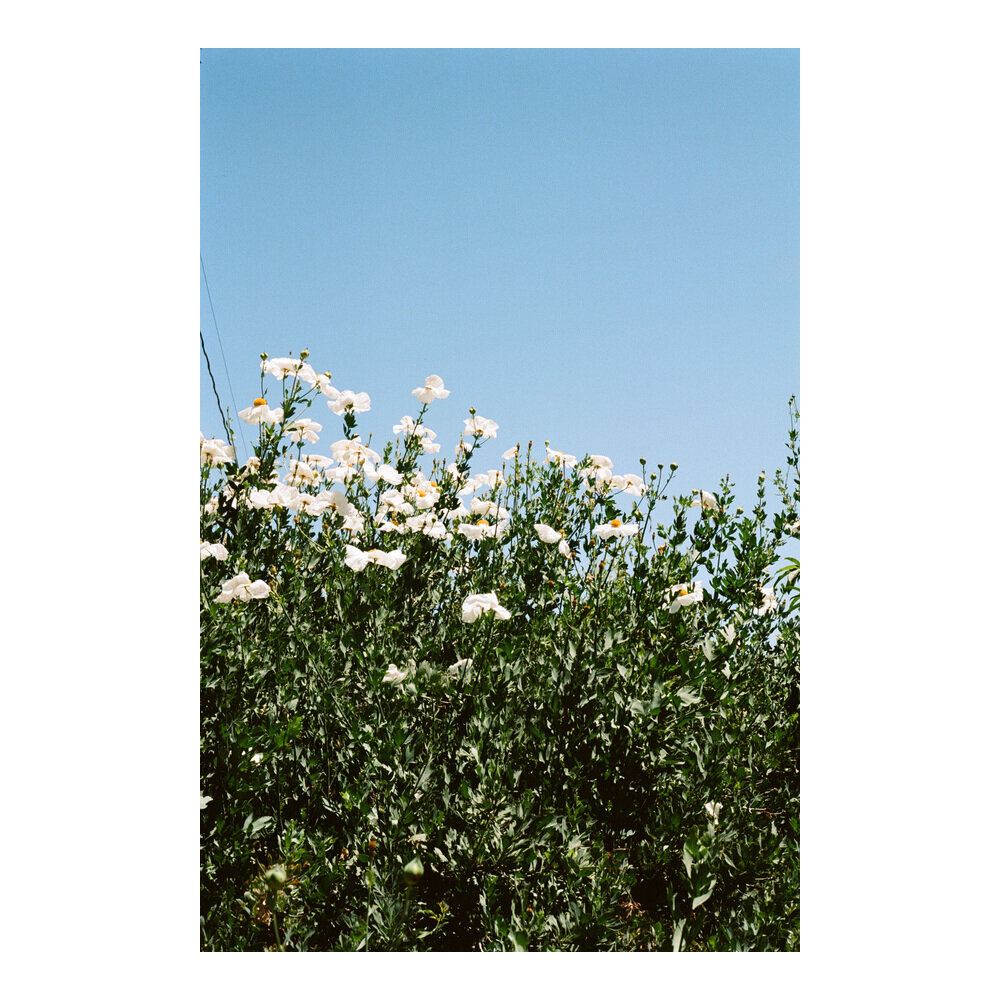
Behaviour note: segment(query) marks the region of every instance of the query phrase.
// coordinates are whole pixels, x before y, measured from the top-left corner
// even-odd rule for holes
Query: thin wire
[[[201,346],[206,362],[211,383],[224,429],[227,434],[227,438],[231,447],[233,444],[232,439],[221,404],[218,394],[213,373],[212,374],[210,363],[204,341],[203,333],[199,331]]]
[[[215,313],[204,263],[203,256],[199,254],[201,269],[215,329],[229,389],[235,410],[238,410],[233,389],[229,375],[228,368]],[[240,437],[244,447],[244,454],[250,454],[243,433],[242,425],[240,425]],[[204,352],[204,341],[202,336],[202,347]],[[213,378],[213,391],[215,387]],[[216,392],[216,398],[218,403],[218,396]],[[206,364],[208,359],[206,352]],[[221,415],[221,403],[219,406]],[[234,443],[230,439],[230,444]]]

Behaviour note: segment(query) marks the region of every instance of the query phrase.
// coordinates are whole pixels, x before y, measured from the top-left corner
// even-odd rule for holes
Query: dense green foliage
[[[782,558],[781,545],[798,530],[798,440],[793,404],[789,465],[773,477],[783,506],[768,516],[762,474],[752,510],[738,509],[728,479],[712,494],[667,498],[673,471],[612,480],[598,456],[576,462],[552,452],[535,459],[530,445],[464,497],[481,436],[473,433],[450,470],[439,457],[421,474],[430,438],[404,431],[375,458],[346,450],[356,423],[350,407],[332,465],[306,455],[292,431],[309,403],[338,393],[306,365],[286,359],[280,414],[261,424],[254,459],[240,466],[225,442],[202,442],[202,542],[225,545],[202,558],[202,949],[209,950],[790,950],[799,948],[799,694],[798,563]],[[242,570],[255,585],[222,602],[223,585]],[[496,596],[477,617],[466,601],[475,594]],[[406,555],[379,563],[370,548]],[[543,541],[539,523],[568,544]]]

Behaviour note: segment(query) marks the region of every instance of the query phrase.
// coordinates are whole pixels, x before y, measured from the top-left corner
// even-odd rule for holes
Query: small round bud
[[[411,886],[419,882],[425,872],[422,863],[419,858],[414,858],[411,862],[404,867],[403,872],[404,881]]]
[[[674,462],[671,462],[669,466],[669,468],[673,471],[675,471],[679,468],[678,463]]]
[[[307,349],[300,352],[300,360],[305,361],[309,357],[310,353]]]
[[[266,352],[261,352],[260,357],[261,361],[265,361],[269,358]]]
[[[269,889],[275,890],[281,887],[285,882],[287,877],[284,866],[279,864],[273,867],[266,872],[264,878]]]

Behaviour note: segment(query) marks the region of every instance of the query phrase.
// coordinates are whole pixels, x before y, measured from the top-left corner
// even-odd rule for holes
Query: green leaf
[[[707,891],[694,899],[692,903],[692,911],[708,900],[711,895],[717,880],[713,878]]]
[[[672,942],[672,950],[679,953],[682,939],[683,930],[686,923],[686,918],[681,918],[675,926]]]

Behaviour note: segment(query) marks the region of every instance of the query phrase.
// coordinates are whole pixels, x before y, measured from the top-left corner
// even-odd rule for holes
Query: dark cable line
[[[208,370],[208,372],[222,422],[223,427],[226,433],[229,444],[233,446],[232,438],[226,420],[217,391],[213,373],[212,374],[209,358],[205,346],[203,334],[199,331],[201,346]]]
[[[235,398],[235,394],[232,387],[218,325],[215,313],[204,263],[203,256],[199,254],[201,269],[215,329],[226,376],[234,408],[238,413],[238,408]],[[250,454],[243,434],[242,426],[240,426],[240,435],[244,448],[244,454]],[[202,348],[205,353],[204,339],[202,335]],[[205,352],[206,362],[208,364],[208,356]],[[213,377],[212,382],[214,392],[215,386]],[[216,399],[218,403],[219,399],[216,391]],[[219,407],[221,415],[222,411],[220,402]],[[225,419],[223,415],[223,425],[225,426]],[[230,437],[230,445],[234,444]],[[228,427],[226,436],[229,436]],[[209,367],[209,373],[211,378],[211,371]]]

